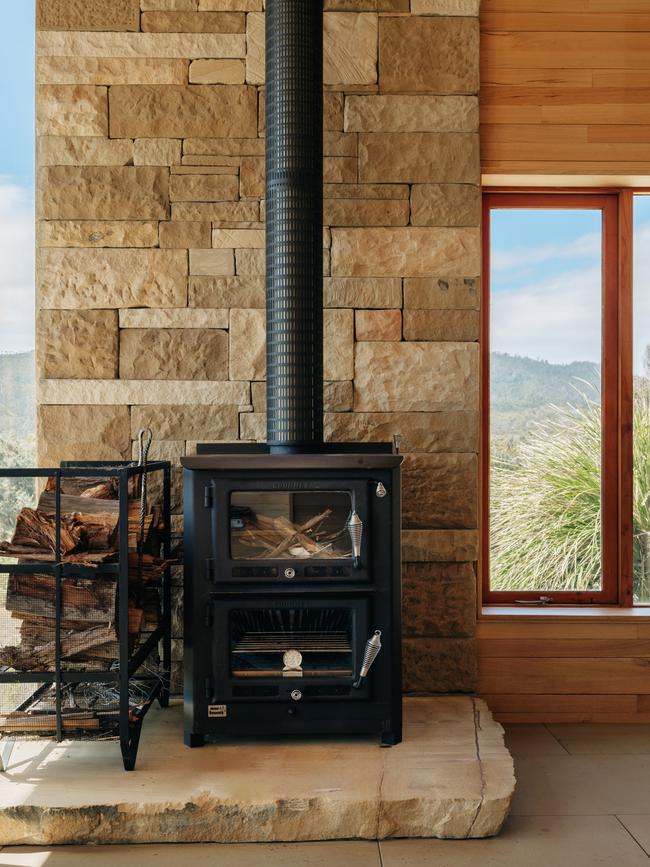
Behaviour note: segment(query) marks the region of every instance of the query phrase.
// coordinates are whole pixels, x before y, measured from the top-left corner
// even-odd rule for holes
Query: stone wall
[[[264,17],[262,0],[38,0],[38,419],[40,463],[47,466],[65,458],[129,458],[138,428],[150,425],[157,439],[152,455],[176,462],[200,440],[264,439]],[[475,680],[475,563],[477,556],[477,488],[479,292],[478,0],[325,0],[325,225],[324,229],[326,428],[330,440],[387,440],[401,433],[404,452],[404,619],[405,689],[416,691],[472,690]],[[180,470],[174,470],[175,529],[181,527]]]

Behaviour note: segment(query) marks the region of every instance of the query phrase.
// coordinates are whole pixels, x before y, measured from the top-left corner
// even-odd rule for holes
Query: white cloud
[[[601,237],[599,233],[590,233],[563,244],[547,244],[532,248],[526,247],[515,248],[508,250],[495,250],[491,253],[490,260],[491,269],[500,272],[561,260],[600,256],[601,246]]]
[[[569,363],[573,361],[599,361],[601,353],[601,324],[600,320],[601,274],[599,266],[578,268],[574,265],[563,271],[542,279],[525,279],[515,288],[493,292],[491,299],[491,348],[496,351],[542,358],[553,363]],[[644,223],[635,229],[634,284],[634,370],[642,374],[645,350],[650,344],[650,224]],[[580,254],[599,254],[600,247],[597,236],[585,236],[564,248],[548,245],[535,249],[518,249],[504,252],[499,262],[502,270],[535,264],[535,271],[544,271],[539,266],[558,259],[573,259]]]
[[[34,196],[32,190],[13,183],[11,179],[0,176],[0,351],[22,351],[34,348],[34,318],[35,296],[34,257]]]
[[[560,274],[509,290],[494,293],[491,298],[491,350],[542,359],[555,363],[569,363],[573,361],[600,361],[600,319],[601,275],[598,266],[582,269],[571,269]]]

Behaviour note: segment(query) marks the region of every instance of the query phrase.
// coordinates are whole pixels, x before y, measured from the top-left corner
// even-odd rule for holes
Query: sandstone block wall
[[[40,464],[49,466],[65,458],[129,458],[138,428],[150,425],[157,439],[151,455],[177,461],[201,440],[257,440],[265,437],[264,279],[264,0],[37,0],[38,237],[38,431]],[[477,550],[478,330],[479,285],[478,0],[325,0],[325,224],[324,228],[326,429],[330,440],[387,440],[400,433],[404,452],[404,611],[405,689],[424,692],[473,689],[475,678],[475,565]],[[174,471],[175,530],[182,528],[180,469]],[[180,640],[180,613],[177,609],[175,638]]]

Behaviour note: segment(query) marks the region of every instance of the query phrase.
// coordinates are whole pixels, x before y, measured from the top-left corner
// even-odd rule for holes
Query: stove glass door
[[[352,545],[348,522],[353,511],[353,501],[350,491],[316,490],[247,490],[231,491],[229,512],[230,526],[230,551],[233,560],[302,560],[352,559]]]

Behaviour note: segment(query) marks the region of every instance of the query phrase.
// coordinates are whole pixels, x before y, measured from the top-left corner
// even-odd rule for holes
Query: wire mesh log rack
[[[57,468],[0,468],[0,481],[6,484],[32,479],[35,492],[40,489],[37,508],[20,508],[12,541],[0,544],[0,771],[6,770],[16,739],[26,737],[119,739],[125,771],[135,767],[143,719],[155,700],[168,707],[171,669],[171,514],[171,466],[168,461],[144,462],[139,465],[130,462],[86,461],[64,462]],[[155,506],[148,512],[147,489]]]

